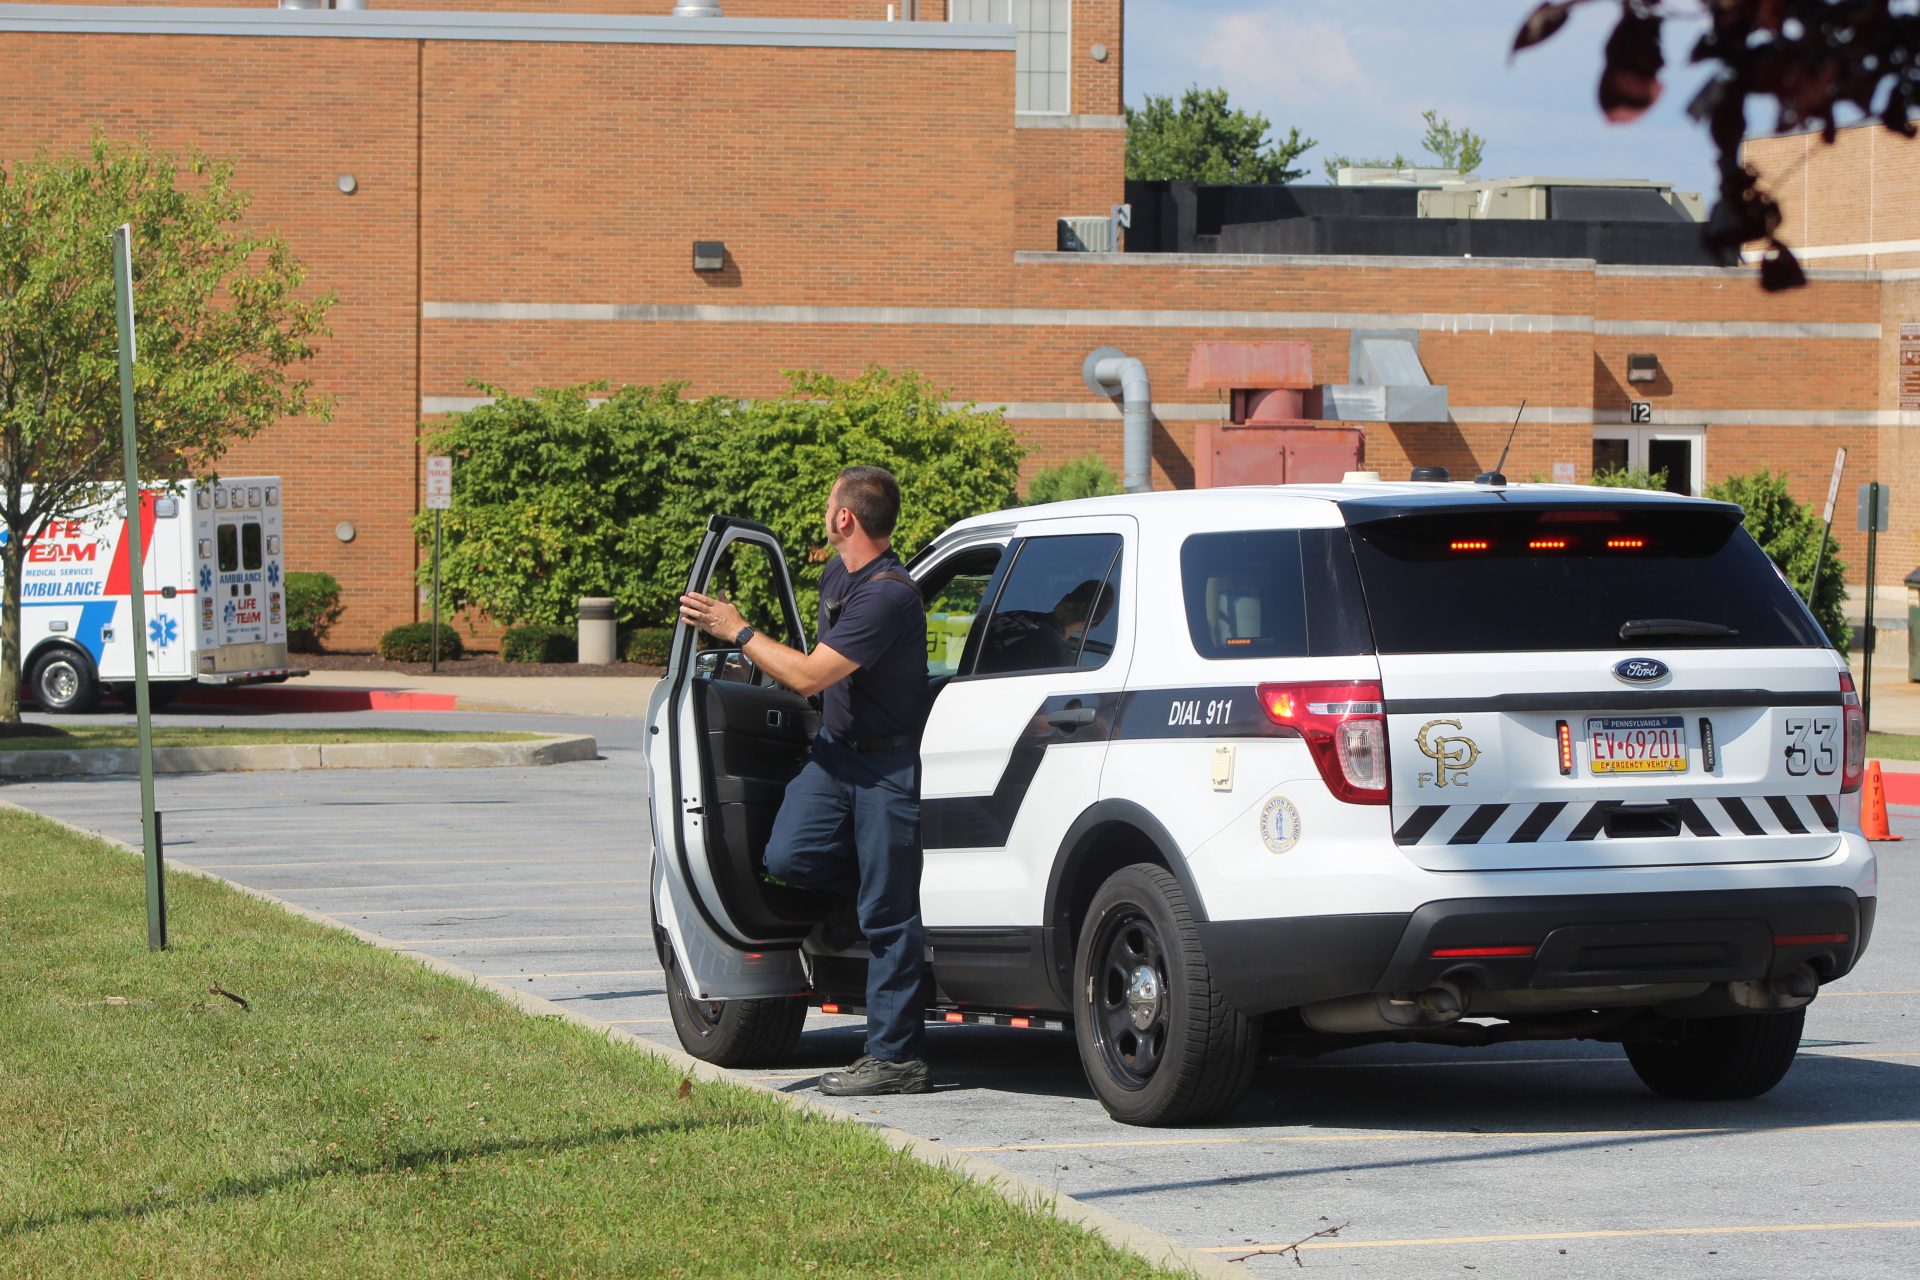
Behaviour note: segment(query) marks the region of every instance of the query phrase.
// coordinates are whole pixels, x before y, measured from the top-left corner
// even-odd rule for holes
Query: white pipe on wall
[[[1114,348],[1101,348],[1089,354],[1083,365],[1083,380],[1098,394],[1121,397],[1123,426],[1123,486],[1128,493],[1150,492],[1151,488],[1152,393],[1148,374],[1142,362]]]

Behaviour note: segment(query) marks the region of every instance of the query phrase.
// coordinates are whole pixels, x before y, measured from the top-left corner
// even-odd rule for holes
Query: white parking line
[[[543,905],[510,905],[436,906],[404,909],[342,910],[340,914],[353,917],[433,914],[452,914],[478,912],[579,912],[613,910],[646,910],[650,904],[646,902],[634,903],[610,903]]]
[[[639,976],[661,974],[662,970],[657,968],[626,969],[591,971],[515,973],[483,973],[478,976],[497,980],[512,980],[558,978]]]
[[[1504,1141],[1671,1137],[1706,1137],[1739,1134],[1789,1134],[1793,1133],[1902,1131],[1920,1129],[1920,1121],[1886,1121],[1808,1125],[1713,1127],[1658,1129],[1607,1129],[1555,1131],[1385,1131],[1369,1133],[1313,1134],[1145,1139],[1058,1143],[1023,1143],[952,1148],[967,1153],[1021,1152],[1160,1147],[1282,1144],[1299,1145],[1397,1141]]]
[[[394,945],[407,947],[451,944],[463,947],[479,944],[537,942],[582,941],[596,941],[649,938],[650,934],[642,932],[557,935],[464,936],[453,940],[446,937],[404,940],[390,940]]]
[[[284,888],[277,891],[288,895],[324,892],[365,892],[395,890],[431,890],[482,887],[490,890],[510,887],[514,889],[541,887],[572,887],[647,884],[647,878],[631,879],[589,880],[574,879],[562,880],[517,881],[505,884],[494,882],[479,886],[466,882],[446,882],[390,884],[309,886]]]
[[[1621,1229],[1374,1240],[1350,1240],[1334,1237],[1305,1241],[1296,1244],[1247,1244],[1203,1247],[1200,1253],[1233,1255],[1313,1250],[1416,1247],[1517,1242],[1542,1242],[1675,1236],[1718,1236],[1722,1235],[1920,1229],[1920,1220],[1898,1220],[1807,1224],[1736,1225]]]
[[[212,863],[195,861],[194,865],[209,870],[272,869],[310,867],[446,865],[474,866],[489,865],[529,865],[538,861],[527,857],[486,859],[461,857],[456,858],[402,859],[331,859]],[[645,858],[623,855],[619,856],[556,859],[552,861],[567,865],[595,863],[646,862]]]

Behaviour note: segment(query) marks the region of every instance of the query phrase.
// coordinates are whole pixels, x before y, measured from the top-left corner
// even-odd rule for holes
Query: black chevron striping
[[[1416,845],[1451,806],[1443,805],[1419,806],[1403,825],[1394,832],[1395,843],[1399,845]]]
[[[1789,798],[1782,796],[1766,796],[1766,803],[1790,834],[1807,834],[1807,828],[1793,807]]]
[[[1566,802],[1555,802],[1539,803],[1509,838],[1509,843],[1529,843],[1536,842],[1566,807]]]
[[[1721,834],[1695,801],[1685,798],[1677,798],[1670,801],[1677,813],[1678,812],[1691,834],[1697,837],[1716,837]]]
[[[1753,815],[1743,800],[1736,797],[1715,797],[1725,809],[1742,833],[1749,836],[1761,836],[1766,834],[1765,829]]]
[[[1807,797],[1825,828],[1829,832],[1837,832],[1839,828],[1838,814],[1831,800],[1826,795],[1814,794]]]
[[[1613,806],[1608,802],[1595,802],[1567,837],[1568,842],[1593,840],[1602,830]]]
[[[1476,807],[1475,811],[1451,838],[1448,843],[1452,845],[1476,844],[1508,808],[1508,804],[1484,804]]]

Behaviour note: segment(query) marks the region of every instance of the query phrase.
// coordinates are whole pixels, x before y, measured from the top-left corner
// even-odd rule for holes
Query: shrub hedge
[[[566,629],[545,624],[528,624],[507,629],[503,635],[500,653],[503,661],[519,663],[571,663],[577,659],[577,644],[574,634]]]
[[[626,638],[622,657],[626,662],[665,667],[668,661],[673,632],[672,628],[645,627],[633,629]]]
[[[404,662],[428,662],[433,658],[433,623],[423,621],[404,624],[393,628],[380,637],[377,648],[378,655],[385,660]],[[461,658],[464,651],[461,639],[452,626],[442,623],[440,627],[440,657],[443,661]]]
[[[309,653],[319,652],[329,630],[343,612],[340,583],[331,575],[323,572],[289,571],[286,575],[286,602],[289,649],[294,652]]]

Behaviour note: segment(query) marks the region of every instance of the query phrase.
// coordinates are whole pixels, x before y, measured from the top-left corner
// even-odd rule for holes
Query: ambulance
[[[282,681],[301,672],[288,669],[282,485],[277,476],[158,484],[142,492],[142,573],[145,598],[145,636],[135,636],[126,548],[129,520],[117,487],[71,518],[52,521],[29,546],[22,585],[22,669],[29,694],[44,711],[73,713],[91,710],[104,690],[132,706],[136,643],[145,641],[152,706],[164,706],[191,683],[226,685]]]

